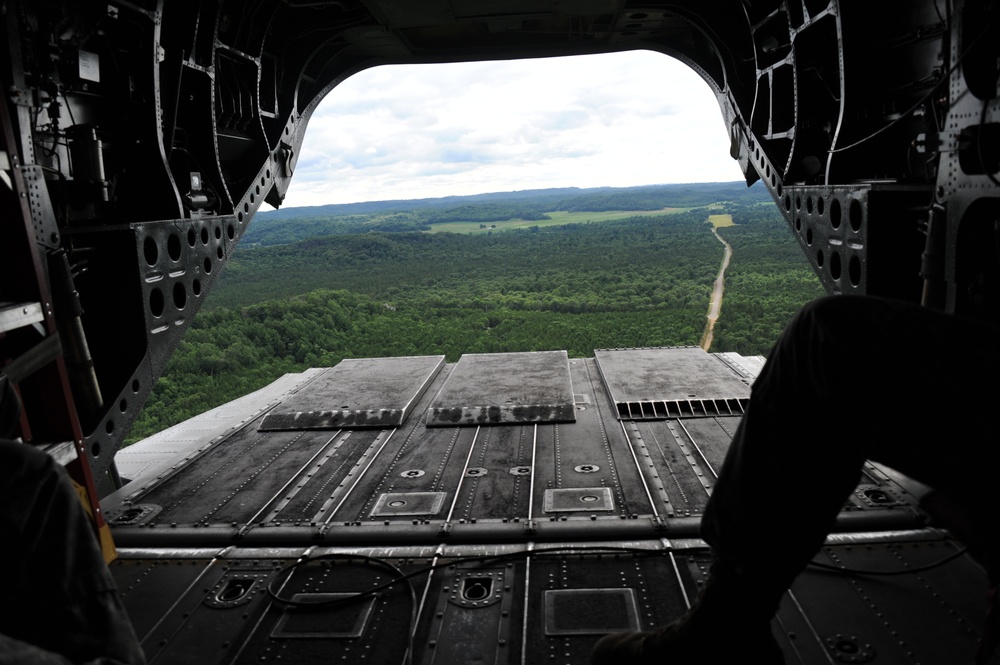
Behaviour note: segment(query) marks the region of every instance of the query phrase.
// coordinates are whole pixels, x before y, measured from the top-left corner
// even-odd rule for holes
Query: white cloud
[[[418,198],[563,186],[624,186],[663,183],[741,180],[742,174],[728,154],[728,135],[711,89],[692,70],[672,59],[651,51],[537,60],[378,67],[358,74],[336,87],[319,106],[309,124],[285,207],[374,200]]]

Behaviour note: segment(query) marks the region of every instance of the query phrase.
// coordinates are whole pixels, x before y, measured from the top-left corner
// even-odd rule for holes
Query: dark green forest
[[[566,349],[572,357],[590,357],[596,347],[696,345],[703,330],[713,281],[722,258],[723,248],[711,233],[707,209],[701,208],[682,213],[474,235],[412,231],[344,233],[260,247],[243,247],[234,255],[167,367],[130,435],[133,441],[269,383],[282,374],[316,366],[332,366],[344,358],[444,353],[453,362],[463,353]],[[765,354],[788,318],[801,304],[821,294],[822,289],[774,206],[745,199],[723,203],[738,225],[719,230],[735,249],[712,351],[734,350],[746,354]]]

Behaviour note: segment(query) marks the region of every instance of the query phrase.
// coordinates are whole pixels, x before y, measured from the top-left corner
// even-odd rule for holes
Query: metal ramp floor
[[[749,391],[748,379],[726,362],[693,348],[601,351],[592,359],[569,359],[561,352],[473,357],[475,362],[444,365],[437,358],[365,360],[363,370],[315,371],[256,402],[252,411],[235,411],[230,427],[210,429],[167,463],[155,464],[103,504],[121,553],[112,569],[151,663],[369,662],[374,663],[587,663],[591,647],[603,633],[662,625],[682,613],[704,582],[709,554],[696,529]],[[909,576],[847,575],[810,567],[787,593],[772,626],[788,663],[970,663],[985,616],[985,575],[946,533],[924,527],[913,495],[889,472],[868,464],[817,562],[865,570],[922,570]],[[782,504],[795,499],[794,483],[776,478],[774,503],[761,508],[761,549],[780,547]],[[400,382],[402,361],[420,375]],[[530,380],[518,381],[510,368],[534,373]],[[491,372],[508,372],[504,381],[490,381]],[[353,394],[344,376],[362,383]]]

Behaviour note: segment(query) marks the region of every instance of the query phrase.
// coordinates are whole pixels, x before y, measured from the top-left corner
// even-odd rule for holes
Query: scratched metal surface
[[[125,550],[111,568],[150,663],[353,662],[461,665],[469,662],[586,664],[592,645],[606,632],[661,626],[681,615],[705,579],[711,558],[700,541],[660,541],[608,543],[635,551],[594,553],[595,543],[565,543],[528,547],[504,545],[357,548]],[[845,576],[808,568],[785,595],[771,627],[789,665],[824,663],[970,663],[985,619],[985,575],[968,557],[960,557],[940,567],[905,577]],[[816,559],[831,564],[890,571],[939,561],[957,551],[953,541],[909,532],[888,543],[882,535],[824,547]],[[267,595],[268,586],[281,598],[309,602],[338,600],[390,582],[405,573],[410,579],[348,603],[303,609],[291,607]],[[307,554],[310,559],[293,570],[286,568]]]
[[[292,414],[291,405],[315,408],[331,399],[366,410],[407,406],[400,426],[353,428],[333,426],[286,431],[268,431],[260,425],[275,412],[263,413],[204,445],[154,476],[141,477],[104,502],[119,541],[131,545],[165,542],[168,532],[194,534],[198,544],[220,544],[237,539],[264,544],[323,540],[428,542],[444,532],[468,542],[544,538],[604,538],[694,535],[740,416],[722,416],[621,420],[607,378],[610,372],[618,385],[637,385],[648,373],[640,361],[655,350],[638,349],[634,359],[620,349],[602,359],[569,359],[562,353],[479,355],[471,365],[448,365],[438,371],[436,358],[379,359],[323,373],[278,402],[277,413]],[[516,405],[547,401],[572,409],[573,422],[488,422],[478,425],[428,426],[434,412],[481,402],[484,398]],[[863,474],[859,488],[845,509],[855,523],[869,513],[873,525],[911,526],[913,497],[872,466]],[[746,387],[733,370],[697,349],[658,349],[654,355],[663,372],[712,369],[733,374],[726,382],[713,375],[709,386]],[[693,390],[699,380],[682,377],[651,383],[646,396],[665,397],[681,383]],[[358,400],[350,400],[343,381],[363,365],[371,374]],[[519,367],[534,373],[519,391],[510,370]],[[490,376],[505,377],[491,388]]]
[[[338,428],[389,428],[398,426],[407,418],[416,402],[444,366],[445,356],[413,356],[415,357],[348,359],[326,370],[302,389],[288,396],[277,406],[270,411],[258,427],[263,430],[283,430],[298,431],[306,429],[327,430]]]
[[[582,663],[602,632],[658,626],[681,614],[705,577],[710,553],[697,536],[698,524],[740,416],[622,419],[606,377],[610,371],[622,385],[637,385],[643,377],[627,373],[642,364],[618,351],[614,363],[552,355],[534,357],[560,366],[550,386],[538,375],[523,394],[561,395],[573,412],[573,422],[523,422],[427,427],[434,401],[463,391],[443,390],[457,365],[446,365],[424,386],[415,378],[382,393],[410,406],[399,426],[262,431],[263,411],[242,420],[221,436],[216,432],[168,466],[138,479],[104,503],[121,555],[112,570],[152,663],[326,662],[417,663]],[[795,582],[772,626],[788,663],[959,663],[973,652],[983,617],[984,575],[965,555],[944,566],[915,576],[850,578],[810,569]],[[876,466],[867,464],[819,561],[870,569],[914,568],[955,552],[957,545],[940,532],[917,528],[913,496]],[[766,533],[781,523],[781,506],[807,487],[808,479],[775,478],[775,502],[761,507],[762,547],[769,547]],[[304,602],[337,600],[395,579],[397,569],[414,577],[360,601],[309,610],[289,608],[268,596],[267,587]],[[734,373],[733,388],[746,384],[729,366],[685,349],[655,353],[665,372],[707,362]],[[476,366],[483,376],[451,385],[488,386],[489,358],[478,357]],[[307,387],[296,384],[287,403],[315,401]],[[398,377],[400,366],[387,359],[365,365]],[[325,392],[347,405],[345,387],[329,385]],[[689,379],[674,377],[660,386],[693,385]],[[309,560],[291,573],[282,569],[305,555]],[[495,392],[507,394],[516,383],[508,377]],[[648,398],[667,396],[651,383]],[[513,366],[500,356],[494,371]],[[402,360],[423,372],[427,363]]]

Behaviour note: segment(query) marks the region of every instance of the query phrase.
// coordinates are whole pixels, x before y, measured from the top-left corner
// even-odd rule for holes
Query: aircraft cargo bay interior
[[[20,526],[45,530],[69,550],[78,534],[58,518],[82,520],[96,565],[83,581],[115,578],[100,591],[123,610],[149,663],[585,663],[605,633],[653,630],[685,614],[727,564],[711,552],[701,528],[725,485],[724,459],[740,438],[764,358],[684,346],[529,352],[358,358],[286,374],[264,388],[126,447],[130,430],[261,206],[285,202],[318,103],[354,74],[383,65],[435,64],[654,51],[684,63],[702,79],[721,109],[719,128],[747,184],[762,186],[831,302],[884,302],[994,332],[1000,313],[1000,2],[964,0],[852,3],[839,0],[511,0],[204,0],[173,4],[162,0],[0,1],[5,39],[0,56],[0,449],[43,462],[73,501],[50,520]],[[1000,588],[965,548],[997,543],[993,504],[971,506],[987,518],[964,530],[928,520],[925,487],[888,467],[866,461],[822,548],[784,594],[761,642],[716,640],[743,662],[926,664],[973,663],[981,644],[1000,637]],[[771,407],[772,422],[795,428],[795,452],[836,435],[845,450],[878,419],[886,438],[907,449],[891,425],[936,438],[931,468],[949,468],[973,497],[996,492],[984,480],[997,441],[982,428],[996,399],[994,334],[971,334],[962,339],[966,373],[944,400],[913,388],[945,356],[923,327],[898,333],[911,351],[871,347],[875,330],[860,331],[834,369],[847,380],[825,403]],[[11,534],[10,598],[0,608],[0,648],[12,650],[5,629],[18,620],[54,650],[75,636],[57,620],[67,607],[38,590],[65,580],[20,534]],[[815,496],[823,467],[804,473],[757,471],[753,481],[766,492],[740,510],[757,561],[783,558],[788,540],[808,525],[788,515]],[[911,373],[873,377],[879,353]],[[750,590],[760,581],[737,567],[729,572]],[[17,495],[0,507],[18,521]],[[877,378],[888,399],[868,395]],[[801,371],[790,392],[815,378]],[[962,427],[976,417],[976,437]]]
[[[121,555],[111,567],[152,661],[270,662],[291,657],[323,659],[334,653],[350,662],[586,662],[593,643],[605,633],[661,623],[681,613],[702,585],[710,557],[696,530],[760,360],[687,348],[596,350],[593,359],[569,359],[564,352],[467,355],[450,365],[441,356],[347,360],[335,367],[287,376],[266,389],[125,449],[119,456],[121,471],[135,479],[103,502]],[[776,619],[787,662],[905,662],[916,653],[922,662],[945,662],[962,649],[974,653],[982,616],[983,573],[945,532],[924,528],[911,487],[890,470],[869,463],[818,560],[792,587]],[[808,479],[774,477],[773,503],[759,507],[760,548],[767,549],[769,532],[796,527],[782,520],[782,505],[808,490]],[[907,577],[849,576],[832,571],[839,567],[887,572],[932,566]],[[289,601],[332,604],[303,610]],[[368,593],[347,605],[335,601]]]

